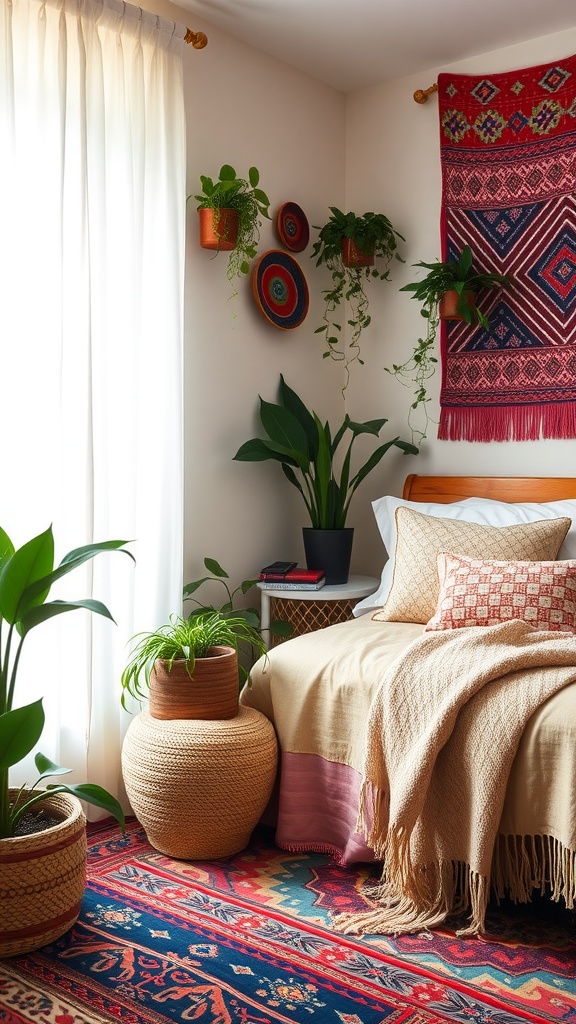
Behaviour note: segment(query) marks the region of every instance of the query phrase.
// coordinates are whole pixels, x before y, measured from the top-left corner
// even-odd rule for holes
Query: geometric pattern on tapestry
[[[446,439],[497,440],[576,436],[576,57],[558,63],[494,76],[442,75],[438,76],[442,174],[442,257],[450,258],[466,244],[471,245],[476,270],[510,275],[514,286],[504,291],[492,290],[478,296],[478,307],[489,317],[490,329],[457,322],[442,326],[442,354],[443,374],[439,436]]]
[[[474,626],[486,626],[519,618],[539,630],[575,632],[576,624],[576,561],[521,562],[467,558],[443,552],[438,557],[438,570],[441,588],[436,612],[427,624],[426,632]]]

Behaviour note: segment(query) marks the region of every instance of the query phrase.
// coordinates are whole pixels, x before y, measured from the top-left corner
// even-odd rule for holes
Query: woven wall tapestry
[[[475,270],[511,275],[514,288],[480,295],[477,303],[490,319],[490,330],[456,322],[442,327],[442,368],[441,415],[438,436],[442,439],[480,441],[576,437],[576,56],[557,63],[489,77],[441,74],[438,80],[442,177],[442,259],[456,257],[467,242],[472,248]]]

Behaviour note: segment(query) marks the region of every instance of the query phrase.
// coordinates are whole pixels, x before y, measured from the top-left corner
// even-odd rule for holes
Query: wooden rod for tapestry
[[[194,49],[203,49],[207,44],[208,40],[206,35],[202,32],[195,32],[188,28],[187,27],[184,40],[187,44],[191,44]]]
[[[438,86],[435,82],[433,85],[424,90],[419,89],[414,92],[413,97],[414,101],[420,104],[423,104],[427,102],[429,95],[430,95],[438,91]]]

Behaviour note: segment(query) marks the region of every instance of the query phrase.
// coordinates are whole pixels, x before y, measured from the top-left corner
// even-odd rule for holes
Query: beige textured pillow
[[[371,617],[376,620],[427,623],[436,611],[440,589],[437,562],[439,552],[448,551],[465,557],[504,560],[543,561],[554,560],[571,525],[570,518],[556,518],[504,527],[497,527],[427,516],[405,507],[396,509],[396,529],[397,533],[394,569],[390,591],[384,606]]]

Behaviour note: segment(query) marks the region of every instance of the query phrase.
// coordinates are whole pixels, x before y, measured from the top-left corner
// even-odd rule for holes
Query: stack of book
[[[323,570],[310,570],[296,566],[281,571],[265,568],[260,573],[260,581],[265,584],[267,589],[296,590],[320,590],[325,584],[325,574]]]

